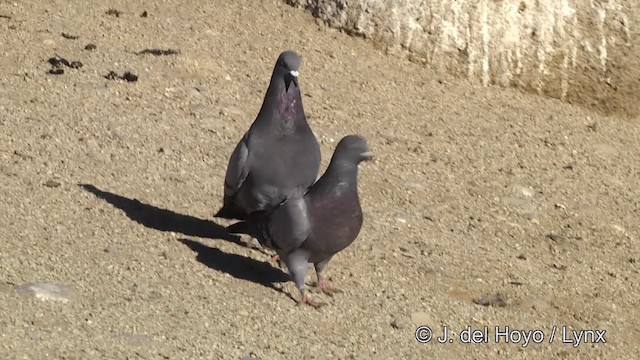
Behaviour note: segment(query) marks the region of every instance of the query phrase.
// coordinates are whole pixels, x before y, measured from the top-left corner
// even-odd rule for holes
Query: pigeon
[[[229,159],[224,186],[223,207],[213,216],[233,220],[243,220],[253,212],[267,210],[279,205],[300,190],[306,191],[316,181],[320,169],[321,157],[320,146],[306,119],[303,107],[298,78],[302,57],[293,51],[285,51],[280,54],[275,65],[270,82],[260,110],[254,122],[238,143]]]
[[[307,304],[317,308],[323,304],[312,299],[305,291],[305,280],[309,263],[314,264],[318,281],[317,288],[328,295],[341,291],[328,285],[323,272],[334,255],[346,248],[357,238],[363,223],[363,216],[359,199],[357,182],[359,162],[373,160],[373,155],[363,137],[356,135],[347,135],[339,142],[325,173],[306,193],[299,192],[280,205],[270,210],[252,213],[245,221],[238,222],[228,227],[229,231],[234,234],[243,233],[255,237],[263,246],[274,250],[285,264],[300,294],[299,304]]]

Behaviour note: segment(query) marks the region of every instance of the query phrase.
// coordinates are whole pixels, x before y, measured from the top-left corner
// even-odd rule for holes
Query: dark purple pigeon
[[[230,158],[225,178],[223,206],[214,217],[243,220],[252,212],[268,210],[280,204],[294,194],[306,190],[314,183],[318,176],[321,160],[320,148],[316,138],[305,117],[298,81],[299,69],[302,57],[291,51],[281,53],[275,65],[270,82],[261,108],[254,122],[237,145]]]
[[[309,263],[314,264],[318,280],[317,287],[325,293],[330,294],[340,291],[330,287],[326,281],[323,272],[333,256],[347,247],[357,238],[364,220],[360,205],[357,182],[359,162],[373,159],[365,138],[355,135],[350,135],[343,138],[337,146],[328,168],[321,178],[312,186],[306,194],[300,193],[276,208],[268,211],[251,214],[245,221],[231,225],[228,229],[233,233],[243,233],[255,237],[263,246],[275,250],[288,269],[301,295],[300,302],[316,307],[322,305],[309,297],[305,290],[305,279]]]

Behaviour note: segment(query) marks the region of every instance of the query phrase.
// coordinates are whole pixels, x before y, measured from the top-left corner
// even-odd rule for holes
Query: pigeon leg
[[[282,266],[282,262],[279,255],[277,253],[273,255],[270,258],[271,265],[277,268],[281,268]]]
[[[342,290],[332,287],[328,284],[325,277],[323,272],[331,259],[330,258],[315,264],[314,265],[318,279],[317,284],[317,288],[327,295],[332,296],[336,293],[341,293]]]
[[[289,272],[300,294],[300,299],[297,305],[306,304],[318,309],[323,304],[314,300],[306,293],[305,284],[305,279],[308,267],[308,258],[306,253],[301,251],[295,251],[284,258]],[[279,257],[283,259],[283,256]]]

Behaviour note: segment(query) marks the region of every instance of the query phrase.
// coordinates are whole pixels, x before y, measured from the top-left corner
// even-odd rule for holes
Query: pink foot
[[[327,304],[320,302],[319,302],[311,298],[308,294],[304,293],[303,293],[299,302],[298,301],[298,305],[305,304],[317,309]]]
[[[328,284],[326,280],[323,277],[318,280],[317,287],[320,290],[324,293],[330,296],[332,296],[337,293],[341,293],[343,291],[342,290],[332,287]]]
[[[282,268],[282,263],[280,259],[278,254],[277,254],[270,256],[270,261],[271,265],[278,268]]]

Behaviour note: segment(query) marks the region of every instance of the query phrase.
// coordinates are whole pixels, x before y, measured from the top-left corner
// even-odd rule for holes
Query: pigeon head
[[[356,165],[363,161],[369,161],[373,159],[373,154],[370,150],[366,141],[363,137],[356,135],[348,135],[341,139],[341,140],[338,144],[334,153],[334,157],[341,162],[347,162]]]
[[[292,51],[285,51],[280,54],[275,66],[272,80],[280,81],[284,80],[286,92],[288,92],[292,83],[298,89],[298,80],[299,70],[302,60],[301,56]]]

